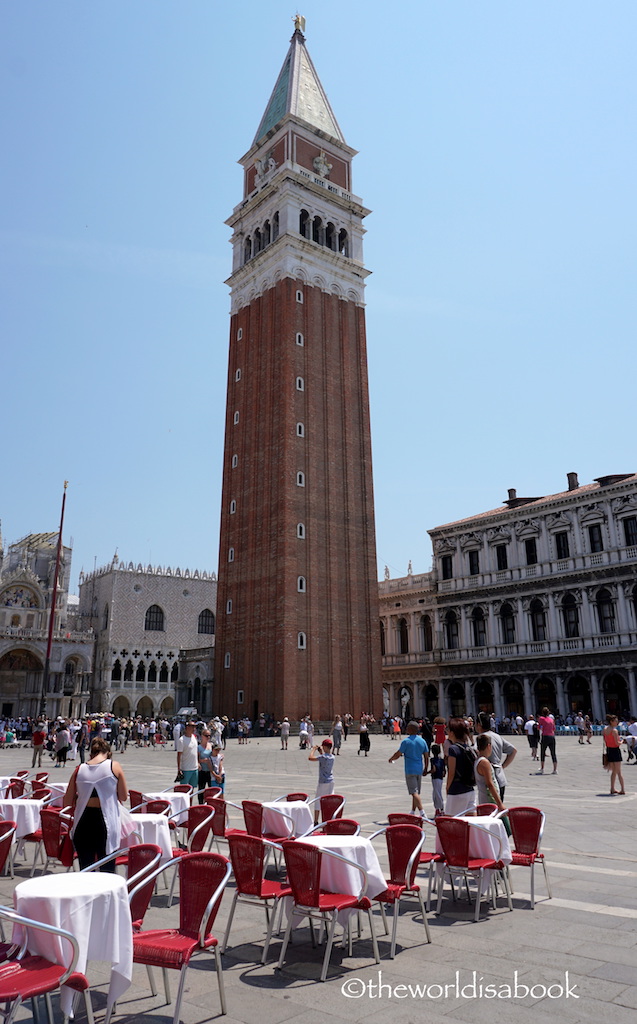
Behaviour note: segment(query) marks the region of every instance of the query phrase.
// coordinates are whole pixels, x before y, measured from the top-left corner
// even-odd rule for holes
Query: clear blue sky
[[[635,421],[636,69],[637,4],[632,0],[535,0],[531,3],[425,0],[400,3],[313,1],[303,5],[308,47],[348,143],[361,151],[354,164],[354,190],[374,212],[366,221],[367,311],[379,570],[388,562],[393,576],[428,569],[432,558],[427,529],[499,505],[511,486],[527,496],[561,491],[572,469],[585,483],[602,474],[636,471]],[[31,531],[56,530],[64,478],[69,479],[65,541],[74,540],[73,575],[109,561],[115,550],[127,561],[216,570],[228,335],[229,213],[241,197],[241,172],[235,161],[248,149],[287,50],[295,11],[288,1],[173,0],[21,0],[0,5],[1,159],[0,270],[2,455],[0,512],[5,543]]]

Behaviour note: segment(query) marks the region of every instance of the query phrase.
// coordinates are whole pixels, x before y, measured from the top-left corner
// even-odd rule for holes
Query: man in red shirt
[[[43,724],[39,721],[32,735],[32,742],[31,744],[33,749],[32,768],[36,767],[36,761],[38,769],[42,767],[42,756],[46,739],[46,731]]]

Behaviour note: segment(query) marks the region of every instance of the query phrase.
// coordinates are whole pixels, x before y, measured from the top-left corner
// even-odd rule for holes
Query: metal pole
[[[57,600],[58,581],[62,547],[62,541],[66,494],[68,481],[64,481],[64,486],[56,558],[51,608],[49,621],[48,636],[40,706],[40,715],[44,717],[46,713],[47,694],[48,690],[50,662]]]

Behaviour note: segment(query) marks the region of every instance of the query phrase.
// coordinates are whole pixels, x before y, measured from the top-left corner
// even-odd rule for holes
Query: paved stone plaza
[[[265,914],[240,906],[237,911],[224,967],[229,1023],[262,1024],[308,1020],[307,1013],[319,1015],[324,1024],[346,1019],[385,1023],[390,1015],[395,1022],[427,1021],[443,1016],[476,1024],[501,1020],[511,1024],[554,1024],[557,1012],[566,1022],[612,1020],[614,1024],[633,1024],[637,1001],[637,867],[635,826],[637,769],[624,764],[627,796],[610,799],[608,778],[601,766],[601,739],[583,747],[573,738],[558,738],[559,775],[538,777],[524,738],[513,738],[520,753],[508,772],[507,803],[539,806],[548,814],[544,840],[554,899],[547,900],[541,868],[536,871],[536,908],[528,906],[529,871],[520,867],[512,870],[515,911],[510,914],[503,899],[476,924],[469,903],[444,900],[442,916],[429,915],[433,942],[427,946],[417,904],[405,903],[399,924],[396,959],[388,960],[389,942],[377,924],[382,964],[375,965],[364,921],[363,940],[354,943],[354,958],[335,948],[327,983],[317,982],[323,950],[312,950],[307,927],[300,928],[281,973],[259,963],[265,931]],[[357,756],[357,737],[351,735],[336,762],[337,791],[347,796],[346,815],[360,820],[364,834],[370,834],[391,810],[409,810],[401,763],[387,764],[395,745],[388,737],[372,736],[370,756]],[[254,739],[244,747],[232,740],[226,752],[227,798],[239,803],[244,798],[264,800],[298,788],[313,793],[316,770],[293,737],[286,753],[277,739]],[[187,1024],[198,1024],[219,1015],[218,991],[211,958],[203,955],[190,969],[180,1017]],[[176,771],[174,751],[130,748],[121,758],[130,786],[154,791],[171,785]],[[131,988],[119,1004],[115,1022],[139,1020],[141,1013],[162,1024],[172,1021],[172,1009],[150,993],[145,968],[135,966]],[[167,910],[165,891],[161,889],[146,917],[145,927],[167,927],[178,919],[178,900]],[[88,965],[96,1014],[103,1017],[108,976],[103,964]],[[1,750],[0,775],[30,766],[30,750]],[[232,894],[227,891],[214,931],[221,939]],[[14,882],[4,876],[0,883],[2,903],[10,904]],[[426,808],[432,810],[429,779],[424,780]],[[428,995],[410,991],[409,986],[433,986]],[[513,987],[517,976],[518,996],[507,997],[506,985]],[[521,986],[535,987],[533,994],[520,998]],[[23,1007],[17,1019],[30,1019],[30,1007]],[[29,875],[20,862],[15,881]],[[485,997],[486,986],[499,993],[498,999]],[[273,963],[278,956],[279,940],[272,944]],[[51,771],[56,779],[73,768]],[[177,974],[173,971],[172,992],[177,992]],[[572,993],[559,995],[566,984]],[[242,825],[237,811],[233,823]]]

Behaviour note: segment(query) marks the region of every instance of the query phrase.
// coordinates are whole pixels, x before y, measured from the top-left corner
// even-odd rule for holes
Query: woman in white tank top
[[[124,772],[118,762],[112,762],[110,746],[106,741],[98,737],[91,742],[90,760],[79,766],[72,775],[65,796],[65,804],[75,808],[73,827],[71,833],[81,869],[118,850],[120,844],[120,805],[129,797]],[[115,871],[114,861],[101,870]]]

